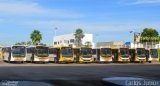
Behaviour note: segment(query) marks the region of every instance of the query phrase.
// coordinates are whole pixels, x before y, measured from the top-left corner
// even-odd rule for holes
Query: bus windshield
[[[101,50],[101,54],[102,58],[104,56],[111,56],[112,54],[112,50],[109,48],[102,48]]]
[[[151,56],[158,57],[158,53],[156,49],[151,49]]]
[[[92,53],[92,49],[90,48],[83,48],[82,47],[81,52],[83,56],[86,55],[91,55]]]
[[[120,51],[120,55],[124,57],[125,55],[127,57],[129,53],[129,49],[125,48],[121,48]]]
[[[43,57],[48,56],[48,47],[36,47],[36,55],[38,56],[42,56]]]
[[[22,46],[13,46],[12,49],[12,53],[13,57],[18,57],[16,56],[23,57],[26,55],[26,49],[25,51],[26,48]]]
[[[137,51],[137,55],[140,57],[145,57],[145,49],[143,48],[138,48]]]
[[[56,48],[53,48],[49,49],[49,54],[57,54],[57,49]]]
[[[97,54],[97,49],[92,49],[92,54],[95,55]]]
[[[64,47],[60,50],[62,50],[62,56],[65,57],[72,57],[73,53],[72,52],[72,48],[68,47]]]
[[[33,47],[29,47],[31,48],[27,48],[27,54],[33,54],[34,53],[34,49],[36,48]]]
[[[80,53],[80,50],[78,49],[74,49],[74,54],[76,54],[76,55]]]

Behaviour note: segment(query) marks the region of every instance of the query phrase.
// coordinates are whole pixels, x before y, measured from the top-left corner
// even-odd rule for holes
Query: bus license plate
[[[44,61],[44,59],[39,59],[40,61]]]
[[[70,59],[66,59],[66,61],[70,61]]]
[[[22,59],[15,59],[15,61],[22,61]]]

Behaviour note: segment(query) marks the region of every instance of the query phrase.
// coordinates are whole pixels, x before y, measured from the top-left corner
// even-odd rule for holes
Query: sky
[[[5,45],[12,45],[17,42],[26,41],[31,41],[30,36],[31,32],[35,29],[40,30],[43,38],[41,42],[48,45],[52,45],[55,28],[57,28],[57,35],[61,35],[65,34],[74,33],[77,28],[82,28],[85,33],[89,33],[93,34],[94,40],[99,42],[106,41],[122,41],[124,42],[133,40],[133,33],[128,33],[131,31],[138,32],[142,32],[144,28],[153,28],[160,32],[160,0],[0,0],[0,44]]]

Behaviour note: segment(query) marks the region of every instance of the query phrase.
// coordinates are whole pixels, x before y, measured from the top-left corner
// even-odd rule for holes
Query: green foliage
[[[27,44],[28,45],[32,45],[32,42],[31,41],[27,41],[26,45]]]
[[[39,30],[35,30],[31,33],[30,37],[32,41],[32,42],[34,45],[38,45],[38,42],[39,44],[42,39],[42,36]]]
[[[42,43],[41,43],[38,45],[47,46],[46,44]]]
[[[141,42],[147,42],[156,41],[160,41],[159,35],[157,31],[155,29],[151,28],[145,28],[141,34],[141,40],[140,38]]]
[[[145,28],[141,34],[142,37],[156,37],[160,35],[158,33],[155,29],[151,28]]]
[[[32,45],[32,42],[30,41],[26,41],[28,42],[21,41],[23,42],[18,42],[14,44],[17,45]]]
[[[89,41],[85,42],[85,46],[84,44],[85,47],[90,47],[88,48],[92,47],[92,43]]]
[[[85,36],[84,33],[82,29],[78,28],[77,30],[76,28],[76,31],[74,35],[75,35],[76,43],[77,41],[77,46],[82,46],[82,40],[81,42],[82,38],[86,37]]]

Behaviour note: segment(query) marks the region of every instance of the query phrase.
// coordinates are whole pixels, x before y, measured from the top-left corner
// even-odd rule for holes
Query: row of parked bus
[[[102,62],[148,62],[157,61],[158,63],[160,56],[160,49],[152,49],[148,50],[144,48],[99,48],[95,49],[84,47],[77,47],[75,48],[63,46],[57,47],[38,46],[30,46],[14,45],[16,46],[6,47],[2,48],[2,57],[3,61],[12,62],[41,62],[46,63],[50,62],[59,63],[83,63]]]

